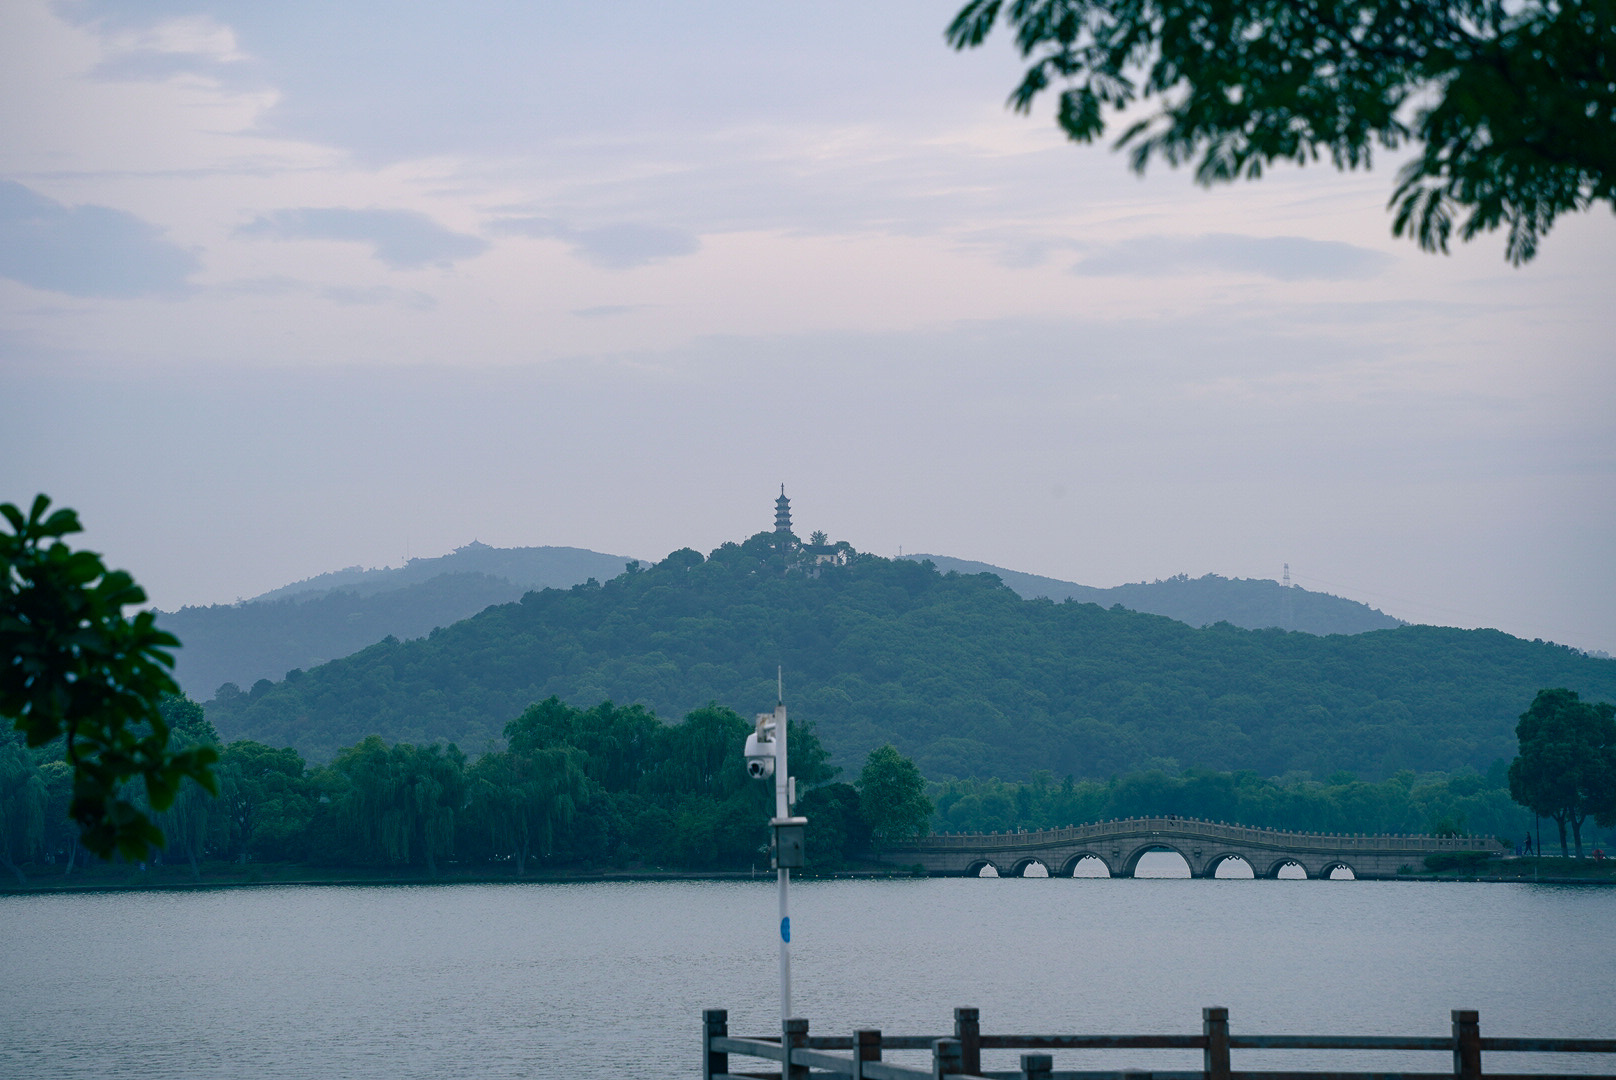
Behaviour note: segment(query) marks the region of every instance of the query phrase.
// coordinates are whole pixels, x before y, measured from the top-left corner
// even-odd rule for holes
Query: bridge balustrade
[[[901,866],[918,866],[928,874],[966,875],[991,864],[1001,876],[1037,861],[1049,869],[1051,876],[1069,876],[1080,859],[1091,855],[1105,864],[1111,876],[1131,876],[1140,856],[1148,850],[1170,850],[1182,856],[1194,877],[1211,877],[1219,863],[1235,857],[1247,861],[1257,876],[1274,877],[1287,865],[1299,866],[1307,877],[1326,876],[1339,866],[1360,878],[1393,877],[1414,867],[1427,855],[1442,851],[1475,850],[1501,855],[1504,847],[1492,837],[1424,837],[1404,835],[1328,834],[1268,829],[1191,818],[1163,817],[1120,819],[1054,829],[978,834],[943,834],[888,847],[887,860]]]

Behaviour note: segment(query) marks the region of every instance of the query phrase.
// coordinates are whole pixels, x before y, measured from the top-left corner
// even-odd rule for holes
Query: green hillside
[[[513,602],[529,590],[577,585],[592,578],[609,579],[621,573],[629,560],[623,557],[569,547],[496,548],[474,542],[443,557],[410,560],[404,567],[363,570],[357,567],[321,575],[271,591],[247,602],[157,612],[159,624],[185,643],[177,654],[176,677],[187,694],[199,700],[213,695],[227,681],[246,688],[261,679],[281,679],[290,669],[307,668],[354,653],[387,637],[414,638],[467,617],[493,604]]]
[[[211,696],[226,682],[249,686],[261,679],[279,679],[292,669],[313,667],[335,658],[349,655],[388,636],[420,637],[436,627],[453,624],[491,605],[513,601],[527,591],[507,580],[483,574],[443,574],[426,581],[366,596],[340,588],[300,598],[183,608],[176,612],[158,612],[158,624],[185,643],[176,653],[176,676],[183,690],[196,700]]]
[[[1416,626],[1331,637],[1219,625],[1198,630],[1169,618],[1072,602],[1028,601],[989,576],[944,574],[925,564],[858,554],[844,565],[810,565],[763,534],[703,556],[687,549],[603,583],[539,591],[413,641],[389,640],[284,681],[216,698],[207,709],[222,736],[295,746],[318,761],[372,733],[413,742],[451,740],[478,752],[530,703],[547,698],[644,704],[664,716],[680,716],[713,700],[745,713],[772,704],[776,665],[784,666],[792,715],[815,722],[825,745],[844,767],[889,739],[931,776],[1026,778],[1038,769],[1090,778],[1159,765],[1325,774],[1344,768],[1371,778],[1402,770],[1484,769],[1514,753],[1513,723],[1539,687],[1569,686],[1595,698],[1616,698],[1616,662],[1500,633]]]
[[[1194,626],[1207,626],[1221,621],[1249,629],[1278,628],[1318,634],[1353,634],[1405,625],[1402,621],[1359,602],[1294,586],[1287,588],[1272,580],[1228,578],[1210,573],[1194,579],[1182,574],[1165,579],[1098,588],[945,556],[919,555],[905,557],[934,563],[942,572],[992,573],[1025,599],[1075,600],[1109,607],[1118,604],[1131,610],[1167,616]]]
[[[505,580],[525,591],[549,587],[569,587],[593,577],[604,581],[621,573],[629,558],[580,548],[551,546],[498,548],[475,541],[441,557],[409,559],[403,567],[366,569],[355,567],[320,575],[266,592],[248,602],[272,601],[296,597],[302,599],[338,590],[366,596],[425,583],[444,574],[481,574]]]
[[[187,694],[202,700],[228,681],[247,688],[260,679],[277,680],[294,667],[305,669],[350,654],[390,636],[408,640],[465,618],[492,604],[514,602],[531,589],[567,588],[593,578],[604,581],[619,575],[630,559],[583,549],[564,547],[497,548],[474,542],[442,557],[413,559],[400,568],[338,570],[285,586],[244,602],[158,613],[161,624],[186,644],[177,657],[176,675]],[[1316,633],[1353,633],[1401,624],[1363,605],[1326,594],[1281,589],[1277,583],[1206,576],[1098,589],[936,555],[932,559],[944,572],[994,573],[1025,598],[1074,599],[1166,615],[1198,626],[1223,621],[1250,628],[1276,626]]]

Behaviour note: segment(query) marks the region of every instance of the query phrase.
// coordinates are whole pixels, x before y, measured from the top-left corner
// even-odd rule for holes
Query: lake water
[[[698,1076],[700,1009],[727,1007],[735,1034],[778,1032],[774,883],[733,882],[269,888],[183,893],[125,893],[0,897],[0,1074],[8,1078],[305,1078]],[[948,1034],[954,1005],[980,1006],[984,1032],[1194,1033],[1204,1005],[1228,1005],[1236,1033],[1447,1034],[1450,1008],[1479,1008],[1484,1035],[1616,1036],[1616,890],[1525,885],[1324,881],[937,879],[805,882],[793,886],[796,1009],[818,1034],[844,1034],[869,1025],[893,1034]],[[1450,1068],[1447,1055],[1236,1054],[1235,1068]],[[1137,1050],[1097,1057],[1056,1056],[1056,1068],[1196,1068],[1199,1056]],[[1488,1069],[1527,1066],[1518,1056],[1488,1056]],[[1591,1055],[1574,1065],[1587,1072],[1616,1070]],[[1010,1053],[983,1064],[1014,1068]]]

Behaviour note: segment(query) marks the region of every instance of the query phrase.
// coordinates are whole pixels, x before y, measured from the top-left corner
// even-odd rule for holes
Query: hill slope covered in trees
[[[374,732],[390,740],[452,740],[475,753],[530,703],[555,695],[567,701],[637,703],[676,717],[714,700],[744,713],[773,704],[775,668],[783,665],[792,715],[814,722],[838,764],[858,763],[871,748],[890,740],[931,776],[1026,778],[1039,769],[1081,777],[1172,765],[1262,772],[1353,770],[1371,778],[1400,770],[1484,769],[1513,753],[1515,720],[1540,687],[1569,685],[1593,697],[1616,697],[1616,662],[1501,633],[1412,626],[1348,636],[1243,630],[1223,623],[1199,630],[1168,618],[1071,602],[1027,601],[990,576],[942,574],[929,565],[862,555],[845,565],[807,566],[762,533],[743,544],[726,544],[707,558],[687,549],[603,583],[539,591],[413,641],[388,640],[285,681],[215,698],[207,712],[223,736],[295,746],[318,761]]]
[[[248,686],[261,679],[279,679],[292,669],[308,668],[350,654],[391,636],[413,639],[468,617],[493,604],[513,602],[532,589],[573,586],[594,577],[605,581],[623,572],[628,558],[568,547],[496,548],[474,542],[443,557],[414,559],[399,568],[350,569],[319,575],[238,604],[182,608],[175,612],[157,612],[159,624],[185,644],[176,654],[176,677],[187,694],[200,700],[213,695],[224,682]]]
[[[334,571],[278,588],[245,602],[158,612],[161,624],[185,643],[177,658],[176,676],[187,693],[199,699],[212,696],[225,681],[247,688],[260,679],[276,680],[295,667],[305,669],[355,652],[390,636],[408,640],[465,618],[492,604],[514,602],[531,589],[571,587],[593,578],[604,581],[619,575],[630,560],[585,549],[562,547],[497,548],[474,542],[443,557],[412,559],[404,567]],[[1025,598],[1073,599],[1165,615],[1199,626],[1224,621],[1249,628],[1272,626],[1315,633],[1352,633],[1401,625],[1398,621],[1356,602],[1299,589],[1283,590],[1276,582],[1227,579],[1211,575],[1099,589],[937,555],[931,558],[944,572],[994,573]]]
[[[1131,610],[1170,617],[1194,626],[1208,626],[1221,621],[1249,629],[1277,628],[1319,634],[1353,634],[1405,625],[1402,621],[1362,603],[1269,580],[1226,578],[1212,573],[1194,579],[1182,574],[1161,580],[1098,588],[945,556],[917,555],[905,557],[934,563],[940,570],[967,574],[992,573],[1025,599],[1074,600],[1109,607],[1119,604]]]
[[[403,567],[366,569],[355,567],[320,575],[269,591],[248,602],[281,600],[295,597],[305,599],[339,589],[367,596],[420,584],[445,574],[481,574],[507,581],[524,591],[549,587],[569,587],[594,577],[603,581],[620,574],[630,558],[573,547],[550,546],[498,548],[475,541],[441,557],[409,559]]]

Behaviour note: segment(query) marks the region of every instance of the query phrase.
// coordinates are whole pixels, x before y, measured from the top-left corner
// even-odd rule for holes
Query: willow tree
[[[584,771],[584,754],[575,748],[563,747],[520,752],[491,752],[480,757],[468,771],[469,808],[474,818],[488,831],[490,845],[497,852],[508,852],[515,861],[517,877],[525,876],[528,858],[552,854],[559,834],[571,821],[578,807],[587,799],[590,783]]]
[[[200,864],[217,839],[221,845],[228,843],[228,820],[219,811],[215,794],[188,777],[182,781],[169,807],[155,813],[155,820],[163,832],[167,849],[177,849],[187,859],[193,878],[200,878]],[[217,755],[219,743],[217,731],[206,718],[203,707],[183,694],[166,696],[158,702],[158,712],[171,731],[171,740],[176,749],[209,748]]]
[[[355,746],[342,750],[329,768],[338,779],[335,810],[340,827],[356,842],[361,856],[372,862],[400,864],[424,863],[429,875],[437,875],[437,857],[452,854],[457,812],[464,806],[465,758],[456,746],[397,744],[391,747],[374,734]]]
[[[26,877],[18,864],[27,861],[43,847],[45,832],[45,817],[48,795],[45,779],[20,738],[12,733],[0,733],[0,866],[14,875],[20,885],[27,885]]]

